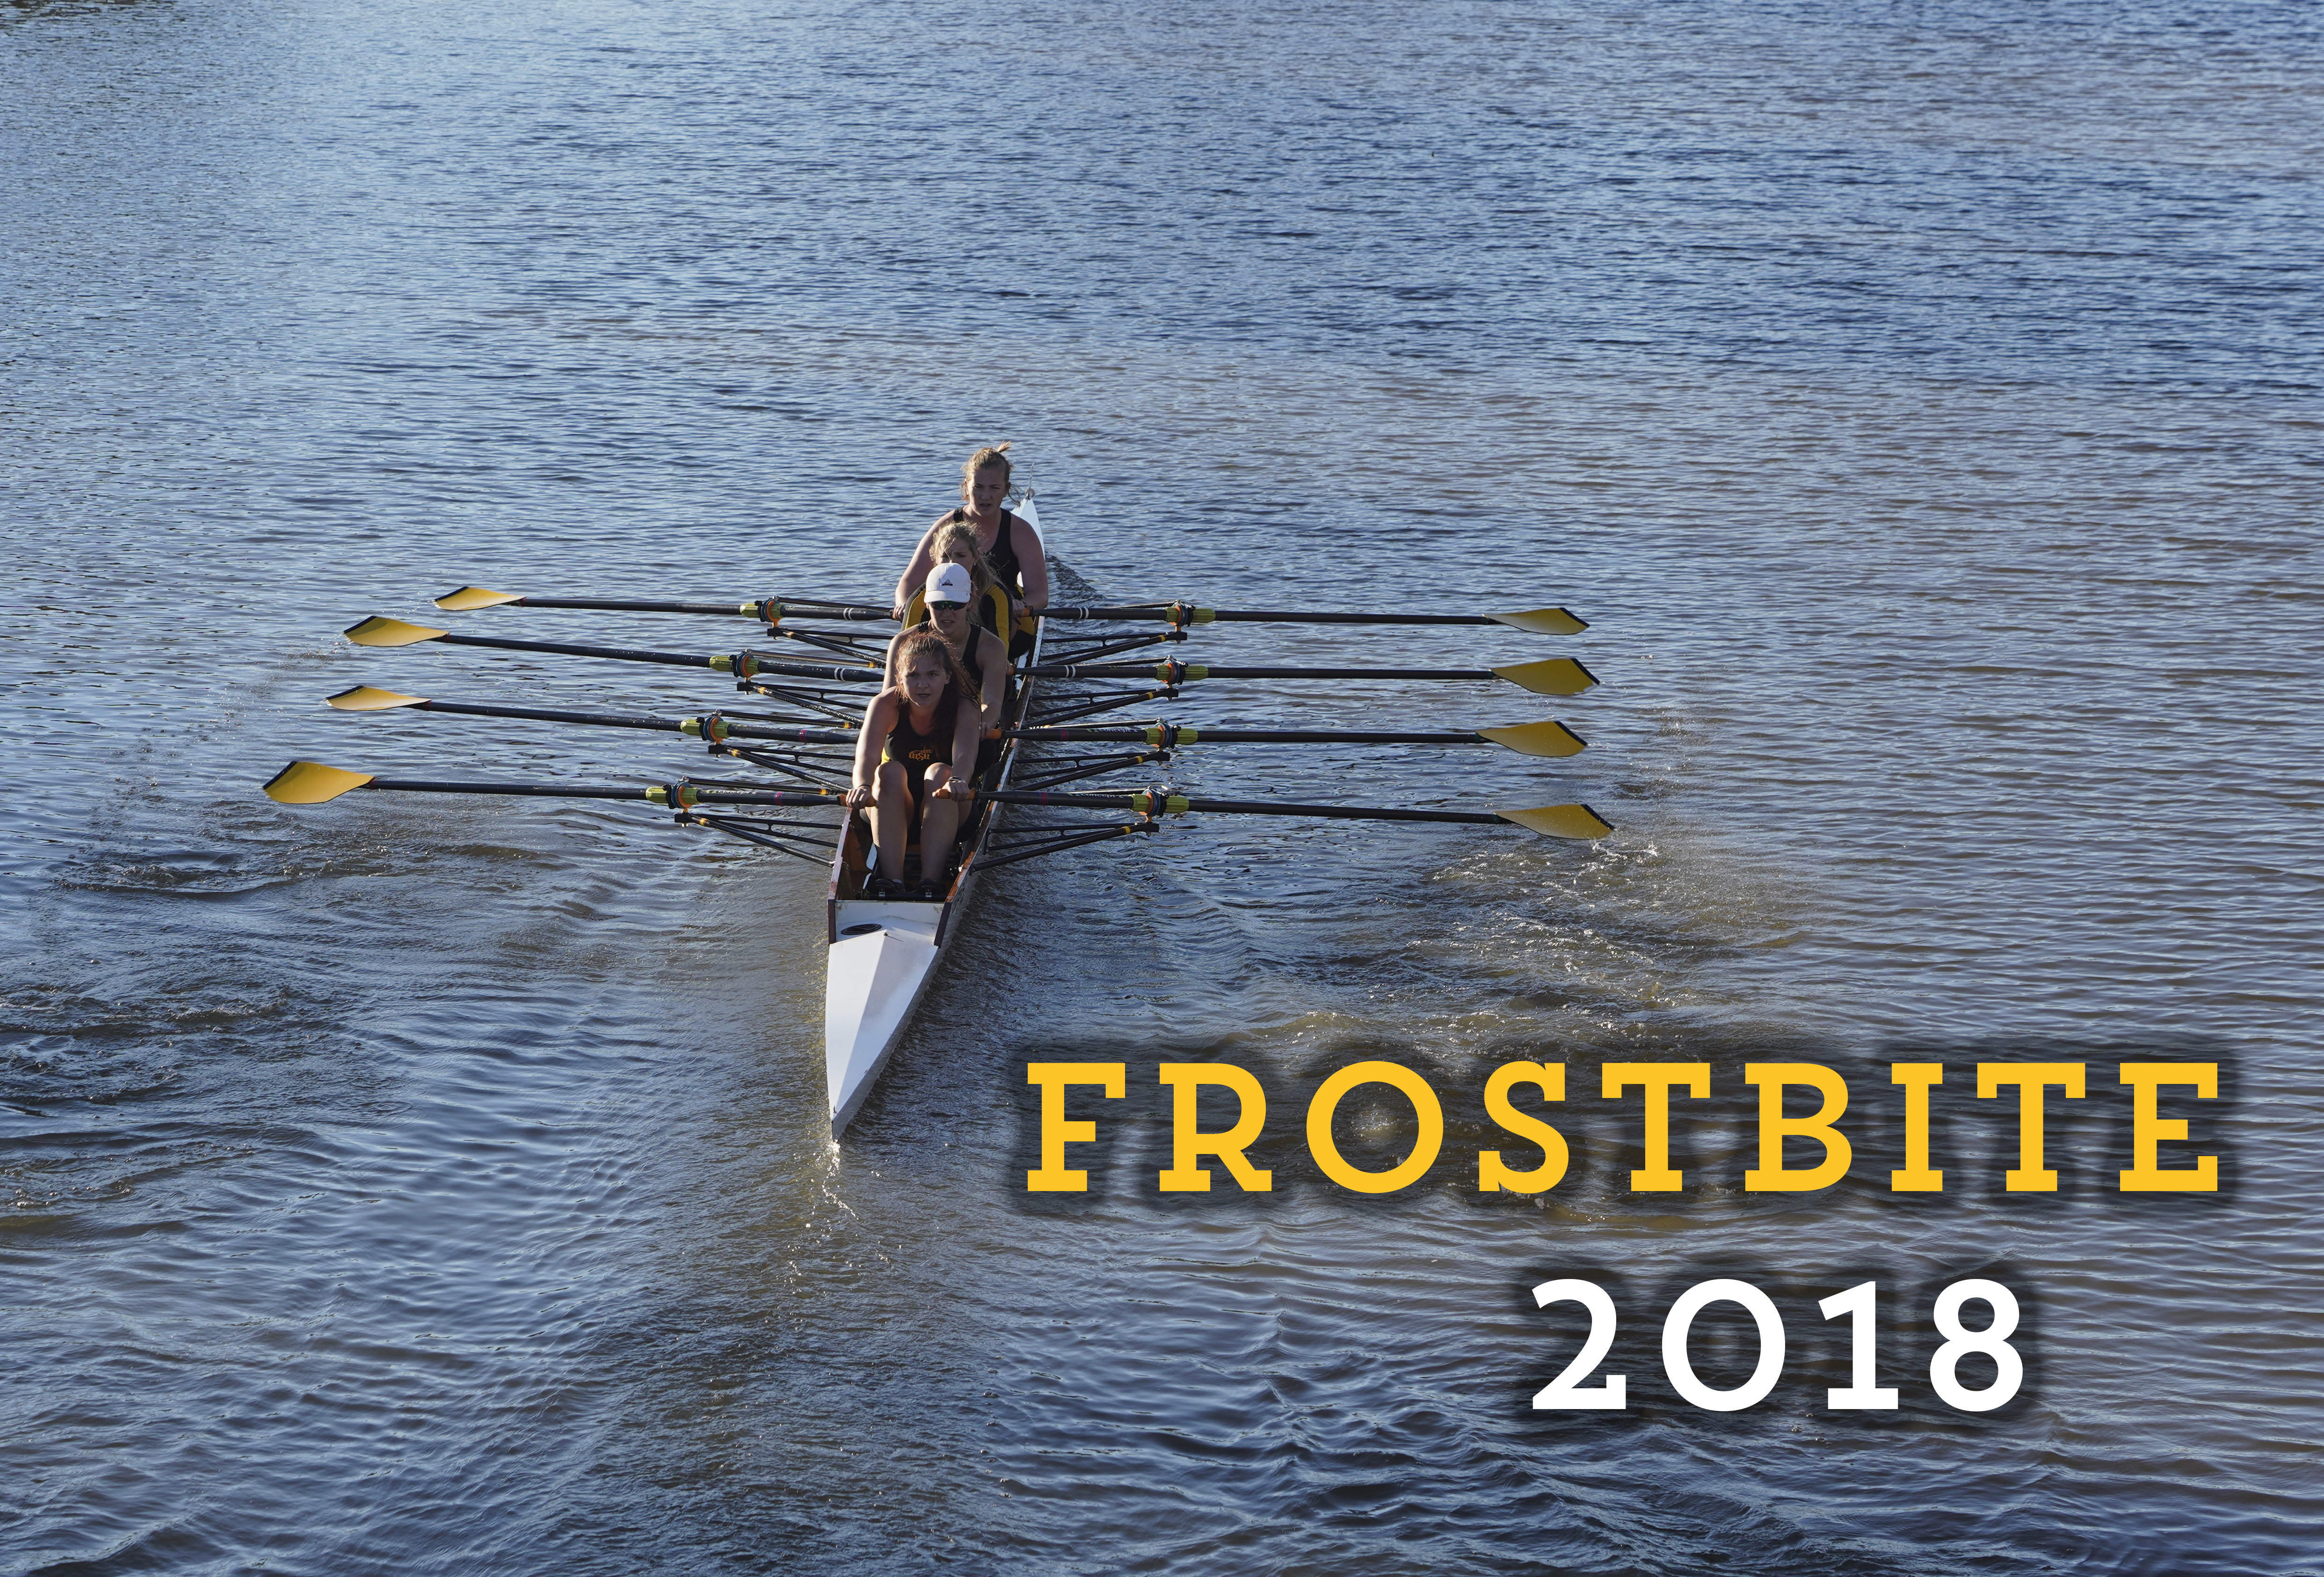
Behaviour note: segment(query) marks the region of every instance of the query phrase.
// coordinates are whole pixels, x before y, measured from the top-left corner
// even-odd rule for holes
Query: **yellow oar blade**
[[[325,704],[337,709],[354,712],[366,712],[392,709],[425,704],[425,698],[408,696],[369,687],[358,687],[327,696]]]
[[[358,645],[378,648],[398,648],[440,638],[449,632],[374,615],[344,631],[346,638]]]
[[[350,772],[309,761],[293,761],[263,786],[263,793],[279,803],[296,805],[320,804],[374,781],[373,775]]]
[[[1562,758],[1575,755],[1586,748],[1585,742],[1559,722],[1545,721],[1526,724],[1481,729],[1475,731],[1481,736],[1525,755],[1545,758]]]
[[[1573,696],[1599,683],[1581,663],[1572,659],[1554,659],[1493,669],[1491,672],[1535,694]]]
[[[472,611],[523,600],[521,594],[506,594],[475,586],[463,586],[433,600],[435,606],[447,611]]]
[[[1512,810],[1496,810],[1495,815],[1545,836],[1581,840],[1598,839],[1612,834],[1613,827],[1585,805],[1578,804]]]
[[[1563,607],[1548,607],[1528,611],[1490,613],[1486,616],[1507,626],[1531,632],[1561,635],[1579,634],[1589,627],[1587,623]]]

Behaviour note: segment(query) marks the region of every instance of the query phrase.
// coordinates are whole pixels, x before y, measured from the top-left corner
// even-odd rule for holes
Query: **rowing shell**
[[[947,897],[941,903],[870,899],[860,896],[870,870],[871,840],[863,817],[851,814],[832,867],[828,900],[829,938],[825,1001],[825,1056],[832,1136],[836,1139],[860,1110],[929,987],[938,963],[961,926],[978,888],[978,859],[1007,807],[982,795],[974,813],[968,854]],[[1023,717],[1035,681],[1021,671],[1040,661],[1044,623],[1017,680],[1009,724]],[[1020,747],[1012,736],[1005,742],[987,788],[1007,789]],[[1028,499],[1014,512],[1041,530],[1035,506]]]
[[[752,618],[766,622],[770,641],[791,637],[843,661],[804,663],[769,650],[705,654],[461,634],[381,617],[367,618],[346,632],[357,646],[394,649],[429,641],[713,671],[797,709],[800,715],[711,715],[686,719],[449,702],[360,686],[327,698],[336,710],[364,713],[417,711],[679,733],[707,742],[713,754],[748,761],[784,775],[782,781],[688,778],[645,786],[387,779],[301,760],[288,764],[263,789],[276,803],[312,806],[356,790],[648,801],[675,810],[675,818],[819,863],[831,849],[825,1056],[834,1137],[855,1116],[910,1020],[982,879],[1001,864],[1157,830],[1157,817],[1194,813],[1517,826],[1551,837],[1590,841],[1614,830],[1585,804],[1462,810],[1192,798],[1162,785],[1132,793],[1051,792],[1063,784],[1167,761],[1173,749],[1206,738],[1220,743],[1359,742],[1498,746],[1531,757],[1569,757],[1584,743],[1558,722],[1434,733],[1317,733],[1300,730],[1197,730],[1162,723],[1108,727],[1082,721],[1150,700],[1175,699],[1179,685],[1206,678],[1361,678],[1509,682],[1535,694],[1577,695],[1597,681],[1578,661],[1563,658],[1489,669],[1277,668],[1096,660],[1186,639],[1186,625],[1216,622],[1499,624],[1537,633],[1572,633],[1586,626],[1561,607],[1499,613],[1404,614],[1368,611],[1221,611],[1182,603],[1048,608],[1017,677],[1008,728],[965,834],[969,852],[942,901],[880,901],[863,896],[871,864],[870,827],[852,815],[838,825],[799,818],[845,797],[835,747],[853,748],[851,697],[878,680],[880,635],[811,627],[886,621],[887,607],[812,599],[722,601],[536,596],[466,586],[435,600],[454,613],[508,605]],[[1031,711],[1037,681],[1086,676],[1158,681],[1159,688],[1110,687]],[[1011,803],[1117,813],[1111,821],[1001,825]],[[1119,754],[1019,762],[1021,742],[1142,745]],[[1080,634],[1082,622],[1169,624],[1160,632]],[[1029,502],[1018,512],[1039,527]]]

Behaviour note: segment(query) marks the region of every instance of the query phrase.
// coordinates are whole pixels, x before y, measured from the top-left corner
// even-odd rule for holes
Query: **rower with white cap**
[[[939,564],[926,582],[924,594],[928,620],[899,632],[890,646],[886,678],[890,687],[898,683],[897,653],[907,638],[916,631],[931,629],[942,638],[966,676],[979,708],[979,724],[986,742],[980,753],[979,770],[982,771],[998,753],[998,732],[1002,726],[1011,669],[1006,645],[1001,638],[971,620],[974,580],[969,568],[956,563]]]

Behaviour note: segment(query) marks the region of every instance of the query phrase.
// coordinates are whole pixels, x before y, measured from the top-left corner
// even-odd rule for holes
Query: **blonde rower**
[[[981,549],[977,547],[975,527],[964,521],[937,527],[934,536],[932,568],[954,563],[969,570],[972,579],[971,613],[975,623],[1000,635],[1008,631],[1011,624],[1010,598],[998,586]],[[923,592],[915,590],[906,605],[904,622],[908,627],[925,622],[927,600]]]
[[[964,564],[941,563],[912,605],[926,608],[929,619],[898,634],[889,649],[886,677],[890,687],[899,680],[898,655],[904,642],[919,632],[931,630],[941,637],[967,679],[968,693],[977,697],[981,733],[1002,727],[1010,668],[1004,641],[971,617],[976,600],[973,571]]]
[[[946,889],[951,853],[964,814],[974,797],[973,776],[982,730],[966,680],[943,638],[931,629],[907,632],[894,655],[899,681],[880,692],[866,708],[846,803],[851,810],[870,811],[879,858],[879,870],[865,884],[865,897],[941,900]],[[907,890],[903,881],[906,845],[917,823],[923,873],[917,890]]]
[[[936,561],[934,549],[936,532],[948,524],[965,523],[974,526],[977,545],[985,557],[999,585],[1010,597],[1013,628],[1007,632],[1012,655],[1031,647],[1033,617],[1045,611],[1050,599],[1046,564],[1039,535],[1030,523],[1003,508],[1011,474],[1005,444],[976,450],[964,466],[962,487],[963,505],[936,521],[921,540],[895,590],[894,614],[901,622],[911,589],[919,586]]]

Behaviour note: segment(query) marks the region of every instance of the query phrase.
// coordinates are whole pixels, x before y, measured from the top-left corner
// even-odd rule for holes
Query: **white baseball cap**
[[[956,564],[945,564],[937,567],[924,585],[927,602],[953,602],[966,604],[973,598],[973,579],[968,567]]]

